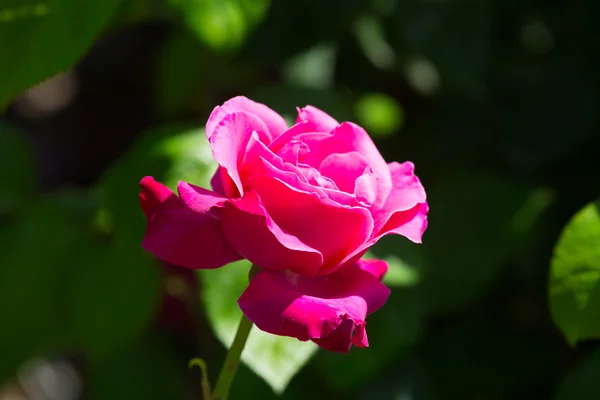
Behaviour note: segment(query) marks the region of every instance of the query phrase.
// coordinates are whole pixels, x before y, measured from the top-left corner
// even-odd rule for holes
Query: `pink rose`
[[[149,176],[141,181],[141,202],[148,221],[143,247],[164,261],[184,267],[210,269],[244,258],[261,268],[238,301],[240,308],[260,329],[275,334],[313,341],[329,350],[347,352],[351,346],[368,347],[365,317],[383,306],[390,291],[379,281],[388,268],[384,261],[359,259],[378,239],[387,234],[399,234],[419,244],[427,225],[426,195],[411,162],[387,164],[364,129],[350,122],[339,123],[324,112],[311,106],[299,109],[296,124],[289,128],[282,117],[266,106],[242,97],[237,97],[214,109],[206,125],[206,133],[215,159],[220,165],[212,180],[212,191],[184,182],[178,184],[178,196]]]

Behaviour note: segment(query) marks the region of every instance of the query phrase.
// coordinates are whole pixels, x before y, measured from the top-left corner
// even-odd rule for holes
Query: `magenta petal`
[[[287,124],[283,118],[277,113],[265,105],[260,103],[255,102],[243,96],[238,96],[229,100],[222,105],[215,107],[208,120],[206,126],[207,137],[210,138],[213,134],[216,127],[226,115],[238,111],[244,111],[254,115],[260,119],[266,126],[269,132],[270,140],[278,136],[287,129]]]
[[[362,207],[353,207],[343,206],[326,198],[320,198],[317,194],[301,191],[273,177],[272,176],[255,176],[248,180],[247,185],[258,193],[263,204],[269,215],[283,231],[291,233],[303,243],[319,251],[324,256],[323,269],[318,273],[326,273],[331,272],[339,267],[341,261],[350,253],[361,246],[370,238],[373,225],[371,214],[368,210]]]
[[[322,162],[332,154],[339,153],[341,154],[355,152],[360,154],[367,162],[369,166],[377,178],[377,192],[376,201],[373,206],[378,209],[383,205],[392,189],[392,181],[389,167],[381,155],[373,142],[364,129],[357,125],[349,122],[343,122],[332,131],[331,134],[321,134],[307,133],[299,135],[297,139],[307,144],[310,150],[310,152],[301,157],[300,161],[319,169]]]
[[[141,189],[139,195],[141,207],[143,211],[148,218],[154,214],[169,197],[173,196],[172,191],[164,185],[158,182],[151,176],[145,176],[140,182]]]
[[[297,237],[285,232],[273,221],[265,210],[258,196],[253,192],[249,192],[241,199],[236,199],[226,203],[221,212],[222,226],[229,243],[245,258],[264,269],[279,271],[288,269],[303,275],[314,276],[323,263],[323,256],[315,249],[301,242]]]
[[[414,164],[410,162],[401,163],[393,162],[388,165],[392,179],[392,189],[382,209],[391,214],[392,212],[409,210],[419,203],[424,203],[426,200],[426,193],[419,179],[414,173]]]
[[[319,339],[312,339],[315,343],[326,350],[335,352],[348,353],[352,345],[364,348],[369,346],[365,327],[367,323],[360,321],[357,322],[345,317],[337,328],[323,338]]]
[[[301,121],[298,122],[276,138],[269,144],[269,148],[272,152],[277,153],[288,143],[297,136],[304,133],[313,132],[317,129],[313,123],[309,121]]]
[[[180,181],[178,184],[178,193],[181,199],[189,209],[197,213],[205,213],[210,211],[213,207],[222,205],[227,200],[226,198],[206,189]]]
[[[340,124],[333,118],[323,111],[313,106],[308,105],[302,109],[298,109],[297,123],[303,121],[308,121],[314,124],[315,128],[315,131],[322,132],[329,132]]]
[[[243,111],[237,111],[225,115],[212,131],[209,141],[214,158],[235,184],[236,191],[231,192],[231,189],[224,185],[224,189],[226,193],[227,197],[236,197],[243,194],[243,189],[238,170],[238,164],[243,160],[248,142],[255,131],[260,141],[268,143],[269,137],[267,128],[263,122],[254,115]]]
[[[369,345],[364,330],[366,316],[380,308],[388,298],[390,290],[375,277],[359,268],[347,267],[329,275],[309,278],[297,275],[288,271],[280,272],[261,270],[252,280],[238,302],[245,315],[256,324],[259,329],[277,335],[295,337],[302,341],[313,340],[327,349],[347,352],[352,343],[359,346]]]
[[[389,269],[388,263],[382,260],[374,259],[369,260],[358,260],[357,265],[360,269],[369,273],[378,279],[382,279],[385,274]]]
[[[350,152],[342,154],[336,153],[327,156],[321,163],[319,169],[320,173],[327,177],[331,178],[336,184],[339,189],[347,193],[354,193],[356,181],[364,172],[369,165],[366,159],[359,152]]]
[[[404,236],[416,243],[422,243],[422,237],[427,227],[427,214],[429,209],[427,203],[420,203],[410,210],[397,212],[392,215],[385,226],[380,231],[376,237],[375,240],[386,234],[396,234]]]
[[[164,261],[181,267],[197,269],[214,269],[234,261],[241,259],[240,255],[233,249],[225,239],[218,216],[214,211],[195,212],[186,206],[183,200],[171,193],[152,214],[148,219],[146,232],[142,243],[142,247]],[[142,185],[142,191],[146,190]]]
[[[398,163],[389,163],[390,172],[392,177],[393,187],[391,192],[381,209],[374,213],[375,226],[374,231],[375,235],[374,238],[378,238],[387,233],[393,233],[402,235],[407,237],[413,241],[419,243],[427,225],[427,217],[428,207],[426,201],[426,193],[419,179],[414,173],[414,166],[412,162]]]

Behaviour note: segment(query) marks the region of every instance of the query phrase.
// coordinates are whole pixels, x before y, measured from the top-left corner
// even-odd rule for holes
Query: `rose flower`
[[[428,208],[424,189],[415,174],[412,162],[387,164],[364,129],[350,122],[340,123],[312,105],[299,110],[296,123],[289,128],[281,116],[266,106],[242,97],[236,97],[214,109],[206,125],[206,133],[213,155],[219,166],[211,182],[212,191],[184,182],[178,184],[178,196],[149,176],[141,180],[141,203],[148,220],[143,247],[165,262],[193,269],[213,269],[243,258],[247,259],[260,269],[238,301],[241,310],[259,329],[273,334],[311,340],[327,350],[347,352],[351,346],[368,347],[365,317],[380,308],[389,297],[389,289],[380,282],[387,269],[385,261],[360,259],[377,240],[387,234],[399,234],[419,244],[426,228]]]

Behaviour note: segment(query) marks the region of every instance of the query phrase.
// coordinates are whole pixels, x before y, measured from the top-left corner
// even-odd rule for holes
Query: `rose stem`
[[[233,342],[226,357],[225,361],[218,377],[216,385],[212,395],[211,400],[227,400],[230,388],[238,368],[242,352],[253,324],[245,315],[243,315],[239,325]]]

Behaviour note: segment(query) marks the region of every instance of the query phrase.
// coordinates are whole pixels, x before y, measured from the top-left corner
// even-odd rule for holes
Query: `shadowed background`
[[[202,127],[213,107],[238,94],[267,104],[293,122],[296,106],[315,105],[341,121],[350,119],[366,128],[388,162],[412,160],[427,191],[430,206],[429,227],[420,246],[400,237],[386,237],[371,252],[392,265],[385,282],[393,289],[389,302],[368,320],[370,349],[353,349],[350,355],[325,353],[294,341],[257,337],[234,384],[231,398],[277,399],[273,389],[285,399],[595,399],[600,397],[600,358],[592,341],[570,348],[553,323],[548,307],[548,272],[553,247],[568,219],[598,194],[600,136],[598,130],[600,48],[599,3],[595,1],[523,0],[286,0],[111,0],[116,8],[86,54],[75,65],[12,100],[0,116],[0,399],[199,399],[200,371],[186,369],[193,356],[206,359],[213,383],[239,315],[235,301],[245,286],[247,264],[198,273],[155,261],[139,247],[146,222],[138,203],[138,181],[147,174],[172,185],[181,179],[206,186],[214,169]],[[2,56],[19,47],[35,44],[8,41],[11,20],[22,11],[23,18],[44,18],[44,7],[29,16],[23,5],[74,8],[71,0],[0,4],[0,72],[0,88],[19,78],[21,60]],[[51,63],[40,43],[37,64]],[[79,18],[95,11],[81,8]]]

